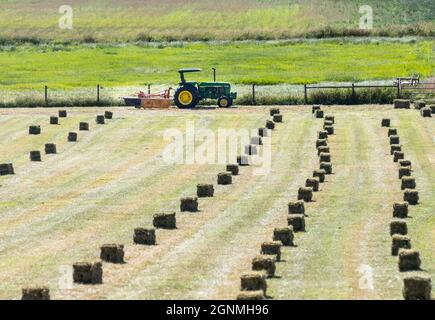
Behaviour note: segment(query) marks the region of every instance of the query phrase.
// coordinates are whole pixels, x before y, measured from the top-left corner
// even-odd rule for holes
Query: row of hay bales
[[[73,282],[79,284],[86,284],[95,285],[103,283],[103,262],[120,264],[125,263],[124,258],[125,252],[123,244],[103,244],[100,248],[100,261],[82,262],[73,263]],[[267,120],[265,127],[258,129],[258,136],[252,138],[250,144],[246,146],[243,154],[237,157],[237,163],[226,165],[226,170],[217,174],[216,181],[217,185],[231,185],[235,176],[239,175],[241,167],[250,165],[250,156],[254,155],[258,153],[258,149],[262,144],[262,138],[269,135],[268,131],[274,129],[275,123],[282,122],[282,115],[272,117],[274,120]],[[133,230],[133,243],[137,245],[147,245],[145,246],[157,245],[158,236],[157,231],[159,229],[172,230],[177,229],[177,220],[175,211],[168,213],[157,213],[153,215],[152,227],[138,227]],[[186,197],[180,198],[179,212],[199,212],[199,198],[208,198],[214,196],[214,184],[208,183],[202,183],[197,185],[196,192],[196,196]],[[37,288],[24,288],[22,291],[22,298],[36,300],[45,299],[49,299],[49,289],[45,287]]]
[[[0,165],[0,175],[11,175],[15,174],[13,163],[4,163]],[[49,121],[49,125],[59,125],[59,118],[67,118],[67,110],[58,110],[58,116],[50,116]],[[30,161],[35,162],[42,162],[41,150],[30,150],[29,155]],[[104,124],[106,119],[112,119],[113,115],[112,111],[105,111],[104,115],[97,115],[96,120],[96,124]],[[44,146],[44,152],[46,155],[51,154],[57,154],[57,148],[56,144],[52,143],[46,143]],[[28,135],[41,135],[42,130],[40,125],[29,125]],[[78,136],[77,132],[69,132],[67,138],[67,142],[77,142],[77,138]],[[89,131],[89,122],[79,122],[79,131]]]
[[[401,189],[404,193],[402,202],[397,202],[393,204],[393,218],[390,223],[390,233],[392,240],[391,252],[392,256],[398,256],[398,267],[400,272],[415,271],[421,270],[421,261],[419,251],[411,248],[411,239],[408,234],[408,229],[406,220],[410,206],[414,206],[419,204],[419,196],[415,179],[412,175],[412,165],[411,161],[405,158],[405,154],[400,143],[400,139],[397,128],[391,127],[391,120],[383,118],[381,124],[382,127],[386,127],[390,146],[390,153],[393,157],[393,161],[399,164],[398,177],[401,181]],[[408,276],[404,278],[403,290],[402,292],[405,300],[431,300],[431,280],[429,277],[413,276]]]
[[[320,185],[325,182],[326,175],[332,174],[331,154],[328,144],[329,137],[334,134],[334,128],[335,120],[334,116],[325,115],[319,104],[312,107],[313,116],[320,119],[324,118],[323,130],[318,132],[318,136],[316,142],[316,147],[320,165],[319,168],[313,171],[313,176],[305,180],[305,186],[299,187],[296,201],[290,201],[288,204],[287,226],[281,226],[274,228],[271,241],[262,242],[260,250],[260,254],[254,257],[251,263],[252,267],[251,271],[241,275],[240,282],[240,291],[236,298],[239,300],[262,300],[268,298],[267,293],[267,279],[275,277],[276,263],[281,261],[281,247],[286,246],[290,247],[295,245],[294,243],[295,233],[306,231],[305,224],[305,203],[313,202],[313,193],[321,191]],[[279,109],[271,109],[271,114],[274,118],[280,112]]]
[[[89,283],[102,283],[102,267],[101,263],[78,263],[73,265],[74,271],[73,278],[74,282]],[[22,300],[50,300],[50,292],[48,287],[26,287],[22,289]],[[109,259],[114,259],[123,260],[119,255],[120,250],[116,250],[120,248],[114,248],[109,246],[105,246],[102,249],[102,254]],[[50,116],[49,121],[49,125],[60,125],[59,118],[68,118],[67,110],[58,110],[58,116]],[[95,120],[97,124],[105,124],[105,119],[113,119],[113,112],[109,111],[105,111],[104,115],[97,115]],[[45,154],[57,154],[56,144],[52,143],[47,143],[45,146]],[[37,135],[41,134],[41,125],[33,125],[29,127],[29,135]],[[41,154],[39,150],[30,151],[30,161],[41,161]],[[68,142],[77,142],[77,132],[69,132],[67,139]],[[89,131],[89,122],[79,122],[79,131]],[[1,168],[4,165],[0,165]]]
[[[432,114],[435,114],[435,104],[431,104],[431,105],[427,104],[425,101],[421,100],[417,100],[413,102],[414,106],[414,109],[419,110],[421,116],[424,117],[432,117]],[[395,99],[394,102],[394,108],[397,109],[410,109],[411,107],[411,100],[407,99]]]

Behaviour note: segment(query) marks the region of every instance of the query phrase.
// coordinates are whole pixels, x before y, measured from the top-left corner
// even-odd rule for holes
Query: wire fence
[[[403,98],[431,98],[435,96],[435,82],[407,82],[397,81],[393,84],[366,84],[355,83],[335,85],[314,85],[306,84],[298,86],[293,86],[289,89],[278,86],[268,86],[253,84],[243,86],[242,92],[238,95],[237,104],[242,105],[282,105],[287,104],[291,105],[319,103],[324,104],[339,104],[392,103],[394,99]],[[48,107],[71,106],[126,106],[121,98],[126,93],[113,88],[106,88],[97,83],[94,88],[88,88],[84,90],[73,91],[54,89],[50,89],[47,84],[41,89],[33,90],[31,94],[19,94],[15,97],[9,94],[9,100],[5,99],[0,92],[0,107]],[[164,85],[145,84],[145,91],[149,94],[156,90],[162,90]],[[203,101],[202,104],[213,104],[213,101]]]

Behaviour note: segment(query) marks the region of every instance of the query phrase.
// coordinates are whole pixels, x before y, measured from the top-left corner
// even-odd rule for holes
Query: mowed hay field
[[[13,162],[16,175],[0,177],[0,298],[19,299],[23,285],[48,285],[53,299],[79,298],[84,299],[234,299],[239,291],[240,275],[249,270],[252,258],[259,253],[261,243],[271,239],[274,227],[286,226],[287,202],[296,200],[298,189],[319,165],[314,142],[323,122],[313,117],[308,107],[280,107],[284,120],[274,131],[272,137],[272,169],[269,175],[254,176],[252,167],[243,167],[230,186],[216,186],[216,174],[225,170],[224,165],[166,165],[161,156],[166,143],[161,135],[167,127],[185,130],[186,121],[194,121],[196,129],[241,128],[251,129],[263,127],[270,109],[262,107],[246,107],[229,110],[154,111],[114,108],[114,119],[98,127],[93,119],[103,110],[94,108],[71,108],[58,126],[48,124],[49,117],[57,112],[52,109],[0,109],[0,163]],[[413,248],[420,251],[423,273],[435,276],[435,218],[433,214],[435,203],[435,128],[433,118],[421,118],[416,110],[395,110],[390,106],[324,107],[326,114],[335,115],[335,134],[329,138],[334,171],[314,196],[314,202],[306,204],[306,232],[295,234],[295,247],[283,247],[282,262],[277,263],[277,277],[268,281],[268,295],[275,299],[401,299],[403,273],[398,272],[397,257],[392,257],[389,224],[392,217],[392,204],[402,200],[403,194],[397,174],[397,164],[392,162],[386,128],[379,126],[383,117],[391,118],[392,126],[397,128],[407,159],[411,159],[420,197],[420,205],[410,207],[410,217],[407,221]],[[59,288],[62,266],[71,266],[74,262],[99,260],[100,246],[106,243],[125,244],[125,264],[103,263],[103,285],[75,285],[69,290]],[[133,245],[133,228],[151,226],[153,213],[177,211],[177,230],[157,230],[157,246]],[[199,200],[200,213],[179,213],[179,198],[196,194],[196,183],[215,183],[215,197]],[[42,150],[47,142],[57,143],[58,155],[42,155],[42,163],[29,162],[29,150]],[[361,266],[373,268],[373,289],[360,288]],[[79,121],[90,121],[90,132],[79,132],[77,143],[66,142],[67,132],[78,131]],[[28,136],[28,126],[41,124],[42,135]]]

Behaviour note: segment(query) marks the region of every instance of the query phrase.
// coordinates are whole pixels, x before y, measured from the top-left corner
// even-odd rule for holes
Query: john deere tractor
[[[180,81],[180,86],[176,91],[174,95],[174,101],[178,108],[194,108],[201,100],[208,99],[213,99],[217,100],[217,106],[224,108],[229,107],[233,104],[233,100],[237,98],[237,93],[231,91],[231,86],[229,83],[221,82],[206,82],[186,81],[185,77],[185,73],[201,72],[201,69],[195,68],[179,69],[181,83]]]

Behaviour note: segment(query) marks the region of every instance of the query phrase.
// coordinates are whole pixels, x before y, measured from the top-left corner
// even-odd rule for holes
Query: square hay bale
[[[244,153],[247,155],[257,155],[257,146],[255,145],[246,145],[244,149]]]
[[[252,145],[262,145],[262,137],[258,136],[259,137],[255,136],[250,138],[252,139],[250,140]]]
[[[315,117],[319,119],[324,117],[324,113],[323,110],[319,110],[321,109],[315,111]]]
[[[411,240],[408,236],[404,235],[396,234],[392,236],[392,245],[391,252],[393,256],[397,256],[399,252],[399,249],[411,249]]]
[[[100,257],[102,261],[113,263],[124,263],[124,246],[119,244],[105,244],[101,246]]]
[[[402,292],[405,300],[432,300],[431,293],[431,289],[432,287],[431,283],[431,279],[428,277],[415,276],[412,276],[404,278],[404,284]]]
[[[217,177],[217,183],[220,185],[228,185],[232,184],[232,177],[231,173],[227,172],[222,172],[224,173],[219,173]]]
[[[261,290],[257,290],[259,291],[243,291],[238,294],[236,298],[236,300],[245,301],[254,301],[263,300],[265,299],[264,292]]]
[[[4,164],[0,164],[0,176],[7,175],[11,175],[15,174],[14,171],[13,164],[11,163],[2,163]]]
[[[401,180],[401,190],[410,189],[415,189],[416,187],[416,182],[414,177],[408,176],[403,176]]]
[[[412,167],[399,167],[398,174],[399,179],[400,179],[405,176],[411,176],[412,171],[411,168]]]
[[[113,112],[109,111],[105,111],[104,115],[105,119],[112,119],[113,117]]]
[[[392,219],[390,223],[390,234],[391,236],[395,234],[404,235],[405,235],[408,233],[407,224],[405,220],[401,219]]]
[[[238,175],[239,173],[239,165],[237,164],[227,164],[226,169],[227,172],[231,172],[232,175]]]
[[[269,242],[263,242],[261,245],[261,254],[268,255],[272,255],[276,256],[276,261],[280,261],[281,255],[281,246],[282,246],[281,242],[277,241],[273,241]]]
[[[332,154],[323,152],[321,153],[320,153],[319,157],[319,161],[322,162],[327,162],[325,163],[331,162],[331,155]]]
[[[183,212],[197,212],[198,210],[198,198],[196,197],[185,197],[180,199],[180,211]]]
[[[328,120],[324,120],[323,128],[325,128],[327,126],[333,126],[334,123],[333,122]]]
[[[401,202],[397,203],[394,203],[393,206],[393,217],[398,218],[406,218],[408,215],[408,202]]]
[[[89,123],[87,122],[80,122],[79,125],[79,130],[82,131],[88,131],[89,129]]]
[[[332,174],[332,164],[327,162],[324,162],[320,163],[320,169],[323,169],[327,175]]]
[[[420,100],[416,101],[414,101],[414,108],[418,110],[419,110],[426,107],[426,103],[424,101]]]
[[[275,241],[279,241],[281,242],[283,246],[294,246],[294,238],[293,227],[291,226],[289,227],[275,228],[273,234],[273,240]]]
[[[313,105],[312,108],[312,113],[314,114],[316,111],[321,109],[321,106],[319,105]]]
[[[280,109],[278,108],[271,108],[270,111],[270,116],[273,116],[277,114],[280,114]]]
[[[317,148],[321,146],[327,146],[327,140],[325,139],[317,139],[316,142],[316,148]]]
[[[384,127],[390,127],[390,123],[391,123],[390,119],[386,118],[383,118],[381,122],[381,126]]]
[[[319,131],[318,134],[318,139],[327,139],[328,137],[328,132],[326,131]]]
[[[398,145],[400,143],[400,139],[398,135],[393,135],[389,137],[390,141],[390,145]]]
[[[34,125],[30,126],[29,127],[29,135],[38,135],[41,133],[41,129],[40,126]]]
[[[320,146],[318,147],[317,148],[317,153],[319,157],[321,153],[330,153],[330,148],[327,146]]]
[[[266,123],[266,125],[265,125],[267,129],[272,130],[275,128],[275,123],[273,121],[269,120],[267,120]]]
[[[26,288],[22,288],[22,295],[21,300],[50,300],[49,288],[47,287],[28,287]]]
[[[304,214],[294,214],[288,216],[287,219],[288,226],[292,226],[294,232],[301,232],[305,231],[305,218]]]
[[[63,118],[67,117],[67,111],[65,110],[59,110],[58,112],[58,116],[61,118]]]
[[[411,104],[410,100],[406,99],[396,99],[392,102],[394,103],[394,108],[397,109],[410,109],[410,104]]]
[[[260,271],[251,271],[253,272],[246,273],[241,276],[241,288],[240,286],[241,291],[262,291],[264,295],[265,293],[266,295],[267,288],[266,275],[264,272]]]
[[[249,157],[245,155],[241,155],[243,156],[238,156],[237,158],[237,162],[239,166],[249,166],[250,162],[249,164]]]
[[[419,195],[417,190],[407,189],[405,189],[404,196],[403,200],[409,203],[409,205],[417,205],[419,201]]]
[[[419,251],[412,249],[400,249],[398,254],[399,258],[398,262],[399,270],[399,271],[403,272],[404,271],[414,271],[419,270],[421,265],[421,261],[419,253]]]
[[[69,132],[67,140],[70,142],[76,142],[77,140],[77,133],[75,132]]]
[[[283,116],[280,114],[277,114],[273,115],[273,121],[276,123],[282,123],[283,121]]]
[[[40,162],[41,160],[41,156],[40,151],[30,151],[30,161]]]
[[[268,278],[274,277],[276,269],[275,260],[274,256],[268,255],[257,255],[252,261],[252,270],[255,271],[265,271]]]
[[[324,126],[324,128],[328,133],[328,135],[334,135],[334,127],[332,126],[326,125],[328,126]]]
[[[56,144],[52,143],[49,143],[45,144],[45,154],[56,154],[57,152],[56,148]]]
[[[332,122],[333,125],[335,122],[335,117],[331,115],[325,115],[325,121],[328,121]]]
[[[288,203],[288,213],[291,214],[305,214],[304,201],[299,200],[297,201],[292,201]]]
[[[198,184],[197,187],[197,196],[200,197],[213,197],[214,193],[214,188],[213,184]]]
[[[86,262],[81,262],[73,264],[73,280],[75,283],[86,284],[101,284],[103,275],[102,262],[92,262],[94,263]]]
[[[311,202],[313,197],[313,188],[309,187],[300,187],[298,190],[298,194],[297,198],[298,200],[302,200],[306,202]]]
[[[399,162],[397,161],[402,160],[406,157],[405,156],[403,151],[394,151],[393,156],[393,161],[395,162]]]
[[[319,178],[308,178],[306,181],[305,186],[308,187],[312,188],[313,192],[318,192],[319,190],[319,186],[320,182]]]
[[[105,119],[104,115],[97,115],[96,118],[96,123],[99,124],[105,124]]]
[[[420,111],[421,116],[424,117],[431,117],[432,115],[432,109],[428,107],[426,108],[422,108]]]
[[[52,125],[57,125],[59,124],[58,117],[54,116],[51,116],[50,119],[49,123]]]
[[[388,131],[388,137],[395,135],[398,135],[398,132],[396,128],[389,128]]]
[[[402,167],[411,167],[412,165],[411,161],[409,160],[399,160],[399,165]]]
[[[318,169],[320,170],[314,170],[313,173],[313,177],[317,177],[319,179],[319,183],[323,183],[325,180],[326,171],[322,169]]]
[[[134,231],[134,235],[133,239],[134,243],[144,245],[155,245],[156,243],[156,237],[155,228],[135,228]]]
[[[268,135],[268,129],[266,128],[259,128],[258,131],[258,135],[261,137],[267,137]]]
[[[398,144],[397,145],[395,144],[396,145],[391,145],[390,148],[390,154],[393,155],[394,155],[394,152],[398,151],[398,152],[402,151],[402,146]]]
[[[158,229],[176,229],[176,214],[174,213],[158,213],[153,216],[153,226]]]

